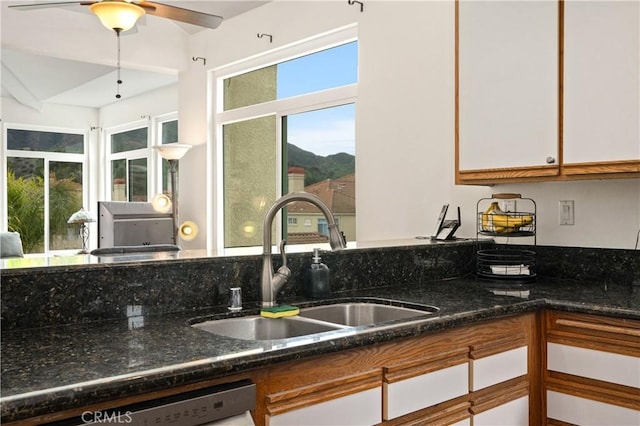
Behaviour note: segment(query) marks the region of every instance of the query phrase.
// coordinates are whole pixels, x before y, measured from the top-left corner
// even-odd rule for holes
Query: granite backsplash
[[[261,272],[261,256],[236,256],[158,261],[134,262],[122,264],[99,264],[52,268],[5,270],[1,272],[2,298],[1,315],[3,329],[28,328],[146,315],[198,310],[228,304],[229,287],[242,287],[244,305],[257,303],[259,299],[259,279]],[[407,283],[421,284],[474,274],[477,245],[476,241],[462,241],[451,244],[435,244],[350,250],[322,253],[323,262],[331,269],[332,292],[337,293]],[[640,282],[640,252],[631,250],[537,246],[537,275],[552,278],[624,283]],[[311,253],[287,255],[288,263],[293,275],[277,297],[279,301],[291,300],[302,295],[302,273],[310,262]],[[281,257],[274,254],[274,267],[280,266]]]
[[[228,304],[229,287],[241,287],[244,305],[259,301],[259,281],[262,263],[260,256],[238,256],[158,261],[145,261],[122,264],[100,264],[50,268],[11,270],[2,270],[2,301],[1,312],[3,329],[28,328],[118,318],[140,315],[140,309],[147,315],[196,310]],[[452,244],[440,244],[348,250],[322,253],[322,261],[331,269],[332,293],[378,287],[402,283],[420,283],[467,275],[473,271],[475,244],[470,241]],[[291,278],[278,295],[278,301],[285,301],[302,295],[303,270],[311,263],[311,253],[287,254],[288,265],[292,272]],[[273,255],[275,269],[281,264],[281,255]]]
[[[536,251],[538,270],[539,275],[549,278],[570,279],[583,281],[640,285],[640,250],[609,249],[595,248],[566,247],[548,246],[539,246],[531,249]]]

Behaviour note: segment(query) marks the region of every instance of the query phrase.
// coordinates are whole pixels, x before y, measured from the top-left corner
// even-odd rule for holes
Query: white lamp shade
[[[169,144],[157,145],[153,147],[158,150],[160,155],[165,159],[170,160],[178,160],[182,158],[191,147],[191,145],[176,143]]]
[[[126,31],[132,28],[136,23],[138,18],[145,14],[144,8],[125,1],[102,1],[90,5],[90,9],[94,14],[98,16],[103,25],[109,29],[116,30]]]
[[[71,224],[76,223],[80,223],[95,222],[95,219],[91,213],[81,208],[80,210],[76,212],[68,219],[68,223]]]

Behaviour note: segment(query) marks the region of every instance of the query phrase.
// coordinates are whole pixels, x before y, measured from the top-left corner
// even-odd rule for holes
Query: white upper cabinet
[[[565,2],[564,24],[564,163],[583,163],[640,159],[640,1],[583,1],[571,0]]]
[[[458,3],[458,140],[459,170],[469,170],[547,166],[547,158],[558,159],[558,4],[553,1],[464,1]]]

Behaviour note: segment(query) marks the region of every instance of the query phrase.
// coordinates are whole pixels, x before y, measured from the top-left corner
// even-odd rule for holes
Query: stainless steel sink
[[[331,331],[352,329],[356,332],[365,332],[354,328],[360,326],[389,326],[389,322],[404,320],[412,320],[431,315],[439,310],[437,307],[422,305],[410,307],[391,305],[382,301],[357,299],[346,302],[339,302],[323,305],[301,308],[298,316],[279,318],[265,318],[257,315],[192,323],[192,327],[222,336],[245,340],[278,340],[311,335]]]
[[[421,310],[383,304],[373,303],[349,302],[318,306],[301,309],[299,316],[337,324],[356,327],[357,326],[384,323],[391,321],[406,319],[432,314],[439,309],[426,305],[425,310]]]
[[[335,324],[325,323],[302,317],[266,318],[259,316],[249,316],[229,319],[214,320],[193,324],[192,326],[212,333],[228,337],[245,340],[270,340],[285,339],[330,331],[345,328]]]

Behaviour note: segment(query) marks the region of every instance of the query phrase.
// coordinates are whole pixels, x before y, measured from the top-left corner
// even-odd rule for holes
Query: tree
[[[41,176],[18,177],[10,170],[7,175],[8,211],[8,230],[20,233],[25,253],[43,252],[44,248],[44,228],[45,224],[44,217],[44,180]],[[82,197],[81,186],[71,178],[64,179],[50,179],[49,196],[49,228],[51,236],[60,235],[66,235],[68,227],[67,220],[71,215],[82,207]]]
[[[31,253],[43,250],[44,236],[44,183],[42,177],[37,176],[23,177],[15,178],[13,171],[8,171],[7,178],[8,212],[8,230],[20,233],[24,251],[26,253]]]

